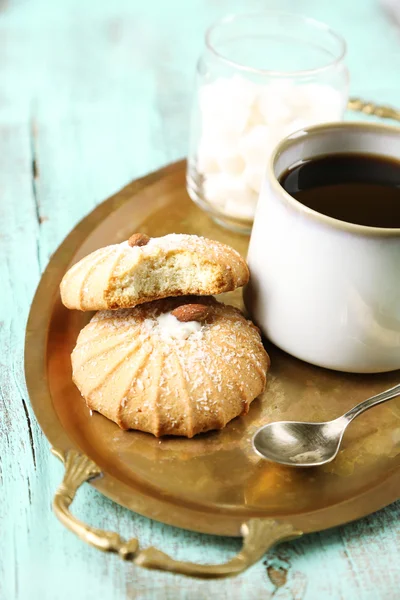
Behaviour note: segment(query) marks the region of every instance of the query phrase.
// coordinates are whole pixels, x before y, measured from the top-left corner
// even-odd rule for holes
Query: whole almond
[[[174,316],[181,322],[197,321],[200,322],[205,321],[210,311],[210,307],[202,304],[185,304],[187,305],[182,305],[173,310],[171,313]]]
[[[139,247],[147,245],[150,240],[149,236],[143,233],[134,233],[128,240],[128,245],[132,247],[139,246]]]

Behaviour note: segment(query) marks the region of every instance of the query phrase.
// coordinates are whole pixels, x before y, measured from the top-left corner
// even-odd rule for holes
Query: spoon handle
[[[368,399],[360,403],[347,412],[343,415],[349,422],[367,410],[376,405],[384,402],[397,396],[400,396],[400,384],[399,384],[391,388]]]

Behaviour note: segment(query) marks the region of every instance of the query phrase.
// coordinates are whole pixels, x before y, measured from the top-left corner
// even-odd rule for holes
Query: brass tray
[[[25,356],[26,377],[32,405],[42,429],[66,467],[65,477],[54,499],[54,510],[63,523],[87,542],[105,551],[112,551],[143,566],[208,577],[219,577],[238,573],[260,558],[273,543],[304,533],[332,527],[362,517],[396,500],[400,495],[400,400],[394,400],[367,413],[348,428],[339,457],[325,468],[291,469],[264,461],[252,452],[251,439],[257,427],[272,420],[293,419],[316,421],[334,418],[361,400],[399,382],[400,373],[361,376],[337,373],[312,366],[291,357],[268,344],[272,365],[265,394],[253,403],[247,416],[237,418],[221,431],[200,435],[191,440],[175,438],[158,439],[141,432],[125,432],[99,414],[91,414],[71,380],[70,354],[80,330],[90,318],[90,314],[67,310],[61,305],[58,287],[63,274],[70,265],[96,248],[126,239],[132,232],[141,231],[155,236],[174,231],[201,234],[230,244],[245,255],[249,238],[228,232],[215,224],[189,200],[185,190],[185,163],[179,162],[132,183],[99,206],[72,231],[52,257],[36,292],[27,326]],[[70,514],[69,508],[78,487],[87,480],[106,496],[135,512],[166,523],[195,531],[232,536],[244,535],[243,550],[225,565],[200,565],[178,562],[153,548],[139,550],[137,540],[124,541],[117,534],[88,527]],[[228,294],[224,300],[241,306],[241,293]]]

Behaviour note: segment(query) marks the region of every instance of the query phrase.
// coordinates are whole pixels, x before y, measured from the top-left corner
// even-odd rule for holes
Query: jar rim
[[[341,62],[346,54],[347,50],[347,45],[345,39],[328,25],[320,21],[313,18],[292,12],[275,10],[263,10],[265,11],[242,12],[228,14],[212,24],[206,31],[205,36],[205,43],[208,50],[222,62],[235,68],[246,72],[265,75],[272,77],[302,77],[316,74],[327,70],[335,66]],[[231,59],[217,50],[211,39],[215,31],[240,19],[249,18],[256,18],[258,19],[268,17],[285,17],[295,20],[304,25],[311,26],[318,30],[327,34],[338,43],[338,54],[332,60],[321,66],[308,69],[288,70],[290,71],[259,68],[250,66]]]

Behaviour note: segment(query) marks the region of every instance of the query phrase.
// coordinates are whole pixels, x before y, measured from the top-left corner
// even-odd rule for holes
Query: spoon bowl
[[[323,423],[285,421],[281,422],[271,423],[258,430],[253,439],[253,447],[259,455],[269,460],[292,466],[307,466],[312,467],[327,463],[334,459],[338,453],[344,430],[343,416],[336,420]]]
[[[352,420],[370,408],[400,395],[400,384],[368,399],[354,407],[346,413],[334,420],[320,423],[288,421],[275,422],[265,425],[256,432],[253,438],[253,448],[257,454],[268,460],[286,465],[298,467],[314,467],[323,465],[331,461],[337,456],[344,433],[347,427]]]

